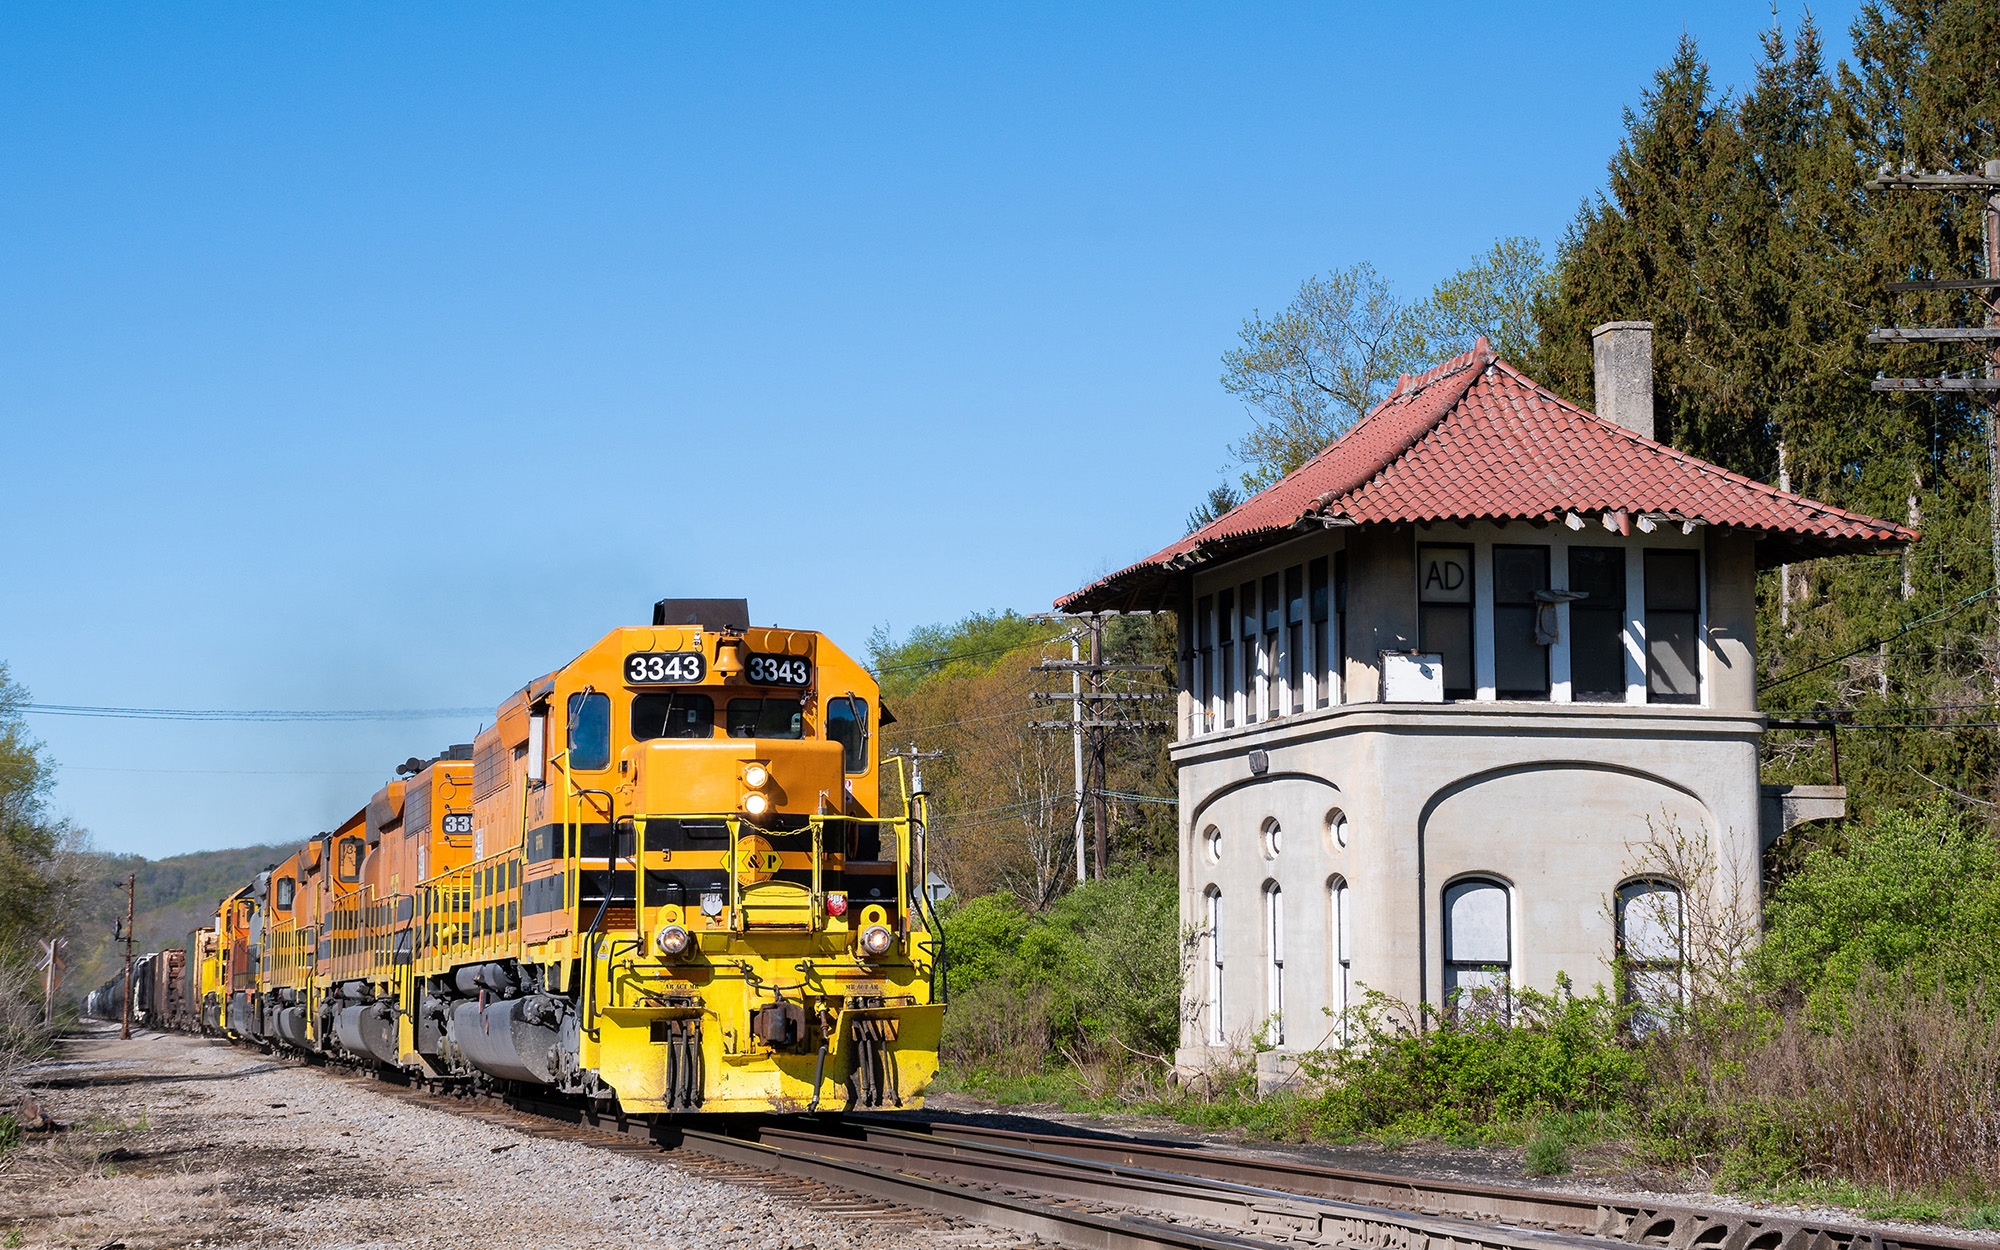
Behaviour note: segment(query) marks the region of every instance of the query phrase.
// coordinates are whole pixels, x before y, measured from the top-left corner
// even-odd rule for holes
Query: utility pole
[[[946,753],[942,750],[923,751],[918,749],[913,745],[906,751],[884,753],[890,758],[906,759],[910,761],[911,771],[910,789],[913,796],[924,790],[921,768],[923,760],[939,759]]]
[[[1085,717],[1082,696],[1082,676],[1079,638],[1074,630],[1069,635],[1072,664],[1078,666],[1071,671],[1072,740],[1073,744],[1074,794],[1073,814],[1077,883],[1081,884],[1087,880],[1085,829],[1084,721]]]
[[[1885,164],[1866,185],[1871,190],[1904,189],[1984,193],[1982,236],[1984,277],[1893,282],[1885,285],[1890,292],[1974,291],[1985,306],[1984,326],[1940,328],[1889,327],[1873,329],[1867,339],[1872,344],[1976,342],[1986,344],[1984,377],[1951,376],[1916,378],[1877,378],[1870,385],[1877,391],[1967,392],[1979,394],[1987,410],[1987,448],[1989,456],[1989,526],[1994,584],[2000,587],[2000,160],[1987,160],[1979,174],[1962,174],[1944,170],[1928,173],[1908,168],[1894,172]],[[1996,619],[1994,679],[2000,685],[2000,619]]]
[[[45,1003],[44,1020],[45,1026],[53,1024],[55,998],[61,972],[65,965],[62,956],[68,944],[67,939],[51,938],[39,941],[42,953],[38,959],[38,967],[45,969]]]
[[[911,848],[910,864],[915,872],[920,866],[924,879],[912,882],[912,887],[925,899],[935,904],[929,880],[930,873],[927,848],[927,830],[924,824],[915,819],[914,798],[924,790],[920,766],[924,760],[941,758],[945,754],[943,750],[920,751],[913,742],[908,751],[885,753],[892,758],[907,758],[910,762],[911,773],[910,778],[911,810],[905,813],[912,819],[912,826],[918,845]]]
[[[1033,728],[1068,731],[1072,735],[1076,772],[1076,825],[1078,881],[1084,880],[1086,861],[1083,821],[1087,791],[1094,830],[1094,854],[1090,856],[1096,879],[1102,880],[1108,873],[1110,832],[1106,793],[1110,731],[1122,729],[1172,729],[1172,721],[1105,716],[1105,704],[1138,702],[1173,697],[1165,692],[1106,691],[1104,684],[1105,675],[1118,672],[1160,672],[1160,665],[1107,663],[1103,653],[1103,632],[1110,613],[1086,613],[1069,616],[1042,616],[1034,619],[1069,620],[1078,623],[1089,643],[1089,659],[1081,659],[1079,634],[1074,629],[1069,636],[1072,658],[1068,661],[1048,661],[1034,666],[1034,671],[1070,673],[1072,690],[1065,693],[1035,693],[1034,700],[1069,701],[1073,710],[1069,720],[1034,722]],[[1084,740],[1088,736],[1089,762],[1084,761]]]
[[[1108,836],[1104,789],[1106,774],[1106,741],[1103,723],[1103,616],[1093,615],[1087,619],[1090,644],[1090,667],[1088,674],[1091,695],[1090,722],[1092,774],[1091,785],[1094,831],[1094,868],[1096,880],[1103,880],[1108,872]]]
[[[132,983],[132,968],[134,936],[133,931],[135,909],[136,873],[128,875],[128,909],[123,928],[123,939],[125,947],[125,967],[122,1014],[121,1039],[129,1039],[131,1035],[131,1025],[133,990]]]

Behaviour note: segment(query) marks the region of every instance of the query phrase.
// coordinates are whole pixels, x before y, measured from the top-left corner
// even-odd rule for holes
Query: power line
[[[1833,718],[1848,716],[1904,712],[1966,711],[1970,710],[1991,711],[2000,710],[2000,704],[1991,702],[1929,705],[1885,704],[1872,707],[1813,708],[1794,712],[1778,712],[1773,715],[1783,719]],[[1849,722],[1835,721],[1843,728]]]
[[[1884,642],[1901,637],[1921,627],[1939,620],[1964,607],[1992,596],[1995,588],[1989,587],[1914,621],[1894,632],[1874,639],[1846,653],[1786,674],[1760,685],[1759,692],[1768,691],[1778,686],[1881,646]]]
[[[79,717],[207,722],[294,723],[346,723],[350,722],[439,720],[491,715],[492,708],[325,710],[241,710],[114,707],[28,703],[21,706],[23,711],[34,714]]]
[[[1178,804],[1178,798],[1171,798],[1116,791],[1105,789],[1096,792],[1102,795],[1112,798],[1131,802],[1170,805]]]
[[[381,776],[380,770],[250,770],[129,768],[59,764],[59,771],[83,771],[117,773],[182,775],[232,775],[285,776]]]
[[[1934,732],[1976,728],[2000,728],[2000,721],[1963,721],[1936,723],[1877,722],[1838,723],[1831,726],[1840,730],[1878,730],[1883,729]]]

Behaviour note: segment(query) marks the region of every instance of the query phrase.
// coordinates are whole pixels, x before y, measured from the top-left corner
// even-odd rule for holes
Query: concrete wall
[[[1239,731],[1180,749],[1183,915],[1201,928],[1210,886],[1221,891],[1224,1036],[1228,1044],[1243,1046],[1271,1013],[1265,891],[1273,883],[1282,888],[1285,1022],[1282,1050],[1311,1049],[1327,1042],[1338,993],[1330,884],[1338,877],[1350,886],[1350,971],[1356,1001],[1363,986],[1411,1003],[1441,1004],[1443,995],[1442,891],[1468,874],[1494,878],[1511,888],[1513,983],[1548,991],[1565,972],[1580,991],[1610,981],[1614,939],[1610,898],[1641,866],[1645,841],[1677,832],[1712,849],[1723,879],[1741,882],[1754,906],[1758,866],[1757,719],[1698,709],[1465,711],[1377,705],[1346,707]],[[1184,1059],[1197,1063],[1210,1040],[1208,1018],[1198,1011],[1187,1021]],[[1206,999],[1206,947],[1188,980],[1191,1001]],[[1246,756],[1252,748],[1267,752],[1268,772],[1253,776]],[[1334,837],[1335,814],[1345,818],[1345,846]]]

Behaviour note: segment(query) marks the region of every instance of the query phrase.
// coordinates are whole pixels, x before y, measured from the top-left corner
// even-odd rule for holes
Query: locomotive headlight
[[[657,933],[655,943],[661,954],[671,956],[679,955],[688,949],[691,941],[691,935],[688,930],[678,925],[663,926]]]
[[[754,790],[763,788],[770,780],[770,773],[768,768],[760,763],[751,763],[744,770],[742,776],[745,785]]]
[[[894,939],[889,929],[881,925],[871,925],[863,930],[859,937],[859,946],[863,954],[868,957],[879,957],[888,951]]]
[[[744,812],[753,817],[760,817],[768,811],[770,804],[768,797],[760,793],[753,792],[745,795],[742,801],[742,808]]]

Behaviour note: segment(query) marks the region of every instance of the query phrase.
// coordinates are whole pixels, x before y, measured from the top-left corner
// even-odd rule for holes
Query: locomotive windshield
[[[643,741],[660,738],[707,739],[714,735],[714,705],[710,695],[682,691],[634,695],[631,707],[631,729],[634,740]]]
[[[804,716],[802,703],[795,699],[773,698],[738,698],[730,701],[727,710],[727,731],[730,738],[798,739],[803,737]]]
[[[866,701],[850,694],[833,698],[828,701],[826,720],[826,738],[842,743],[844,748],[844,771],[848,773],[866,772],[868,753],[868,705]]]
[[[602,769],[608,765],[610,758],[610,701],[607,695],[600,693],[579,693],[570,696],[568,705],[569,719],[569,765],[572,769],[587,770]]]

